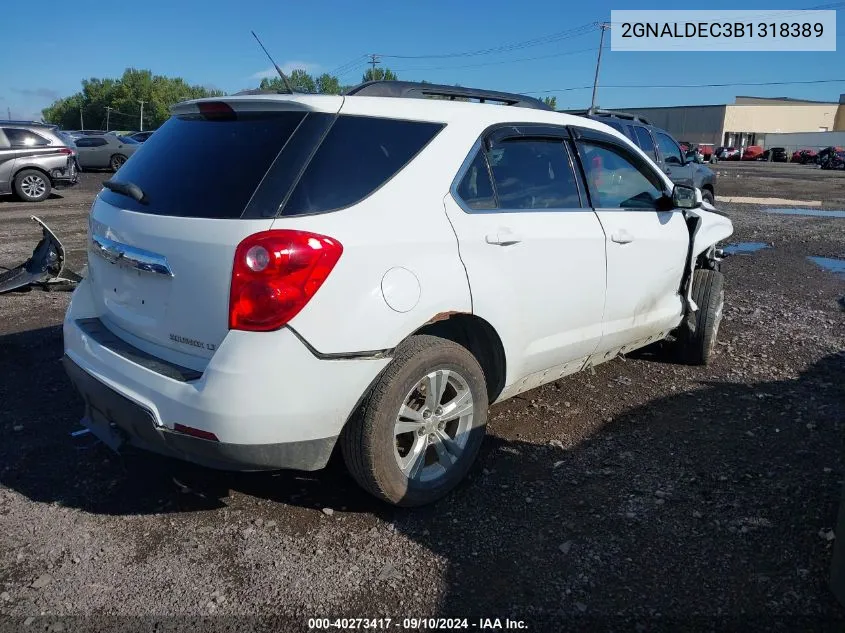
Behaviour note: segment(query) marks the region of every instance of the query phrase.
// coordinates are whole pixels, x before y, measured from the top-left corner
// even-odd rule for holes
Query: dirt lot
[[[727,301],[717,358],[707,369],[678,366],[644,353],[524,394],[492,410],[488,438],[469,482],[434,507],[411,511],[386,508],[359,491],[337,463],[321,473],[227,474],[146,456],[119,457],[89,440],[70,438],[83,409],[60,367],[62,315],[70,295],[39,290],[0,296],[0,526],[0,604],[0,627],[63,630],[154,628],[305,630],[308,618],[345,615],[405,617],[440,616],[523,619],[530,630],[843,630],[845,616],[827,587],[836,512],[845,469],[845,311],[845,279],[814,265],[807,256],[845,257],[845,219],[769,215],[752,205],[725,206],[735,223],[735,241],[767,242],[774,247],[726,259]],[[0,198],[0,265],[24,260],[39,235],[28,214],[35,212],[53,227],[69,248],[72,267],[83,263],[87,210],[104,174],[85,174],[79,188],[35,206]],[[845,176],[798,166],[721,164],[717,195],[760,195],[823,201],[826,208],[845,209]]]

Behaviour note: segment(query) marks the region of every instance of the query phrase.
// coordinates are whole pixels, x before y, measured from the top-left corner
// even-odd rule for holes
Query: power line
[[[328,74],[333,75],[340,73],[344,73],[352,67],[359,65],[362,61],[368,57],[365,53],[357,56],[353,59],[331,70]]]
[[[428,70],[452,70],[482,67],[529,61],[534,61],[538,60],[596,51],[596,46],[588,48],[549,54],[545,55],[494,61],[463,65],[453,66],[442,66],[406,68],[396,69],[396,72],[427,71]]]
[[[582,36],[591,32],[596,28],[595,23],[590,23],[581,26],[540,37],[490,48],[459,52],[421,55],[407,55],[381,54],[381,57],[401,59],[440,59],[460,57],[469,57],[506,52],[551,43]]]
[[[845,83],[845,79],[826,79],[822,80],[781,81],[769,82],[737,82],[694,84],[681,84],[671,85],[667,84],[651,85],[642,84],[608,85],[604,88],[623,89],[659,89],[663,88],[674,89],[716,87],[723,87],[742,86],[746,87],[759,86],[790,85],[799,85],[834,83]],[[555,92],[564,92],[588,89],[592,89],[592,85],[581,86],[556,89],[522,91],[521,94],[541,94]]]

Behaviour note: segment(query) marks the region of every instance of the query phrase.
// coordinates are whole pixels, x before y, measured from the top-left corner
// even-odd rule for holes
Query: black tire
[[[429,335],[420,335],[411,337],[397,348],[394,358],[378,379],[344,429],[340,439],[341,451],[349,472],[359,485],[374,496],[395,505],[404,506],[418,506],[434,502],[447,494],[464,478],[475,460],[486,430],[488,399],[484,373],[475,357],[465,348],[449,340]],[[406,398],[431,372],[445,369],[455,372],[465,381],[473,400],[471,425],[466,434],[466,442],[456,461],[438,477],[427,482],[406,476],[397,462],[398,444],[394,425]],[[427,444],[422,451],[423,465],[431,454]]]
[[[715,197],[713,192],[708,189],[702,189],[702,199],[712,205],[715,205]]]
[[[121,154],[116,154],[111,157],[110,162],[110,167],[114,173],[127,161],[127,157]]]
[[[32,169],[26,169],[21,171],[15,176],[14,183],[14,188],[15,192],[20,199],[25,202],[39,202],[44,200],[50,196],[52,184],[50,178],[41,171]]]
[[[695,365],[707,365],[711,359],[715,346],[724,303],[724,276],[719,271],[700,269],[695,271],[692,284],[692,298],[698,307],[697,311],[685,319],[678,332],[677,343],[678,356],[683,363]]]

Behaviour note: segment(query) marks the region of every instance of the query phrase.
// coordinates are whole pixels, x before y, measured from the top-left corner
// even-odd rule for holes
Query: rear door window
[[[37,147],[50,145],[49,140],[35,133],[25,129],[19,128],[4,128],[3,130],[11,146],[17,148]]]
[[[511,138],[500,143],[487,153],[499,205],[502,210],[532,210],[577,208],[581,206],[579,192],[563,139],[530,139]]]
[[[273,162],[306,115],[302,112],[240,112],[234,117],[206,119],[198,115],[183,115],[172,117],[133,154],[133,158],[122,167],[116,179],[122,182],[136,184],[145,194],[149,204],[142,204],[129,197],[107,190],[99,194],[109,204],[135,211],[160,215],[208,218],[240,218],[247,204]],[[79,139],[76,146],[82,146],[83,139]]]
[[[282,215],[289,216],[320,213],[347,207],[359,202],[386,183],[419,153],[442,128],[443,124],[371,117],[340,115],[331,128],[284,206]],[[146,143],[153,142],[160,131]]]
[[[458,196],[470,210],[486,210],[495,209],[497,206],[485,153],[479,149],[457,188]]]

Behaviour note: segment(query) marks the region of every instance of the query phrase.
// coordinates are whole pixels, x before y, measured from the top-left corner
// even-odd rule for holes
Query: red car
[[[817,155],[816,151],[812,149],[802,149],[794,152],[791,158],[791,162],[796,163],[803,164],[814,163]]]
[[[744,152],[742,153],[741,160],[745,161],[750,160],[757,160],[763,155],[764,151],[762,146],[752,145],[745,148]]]

